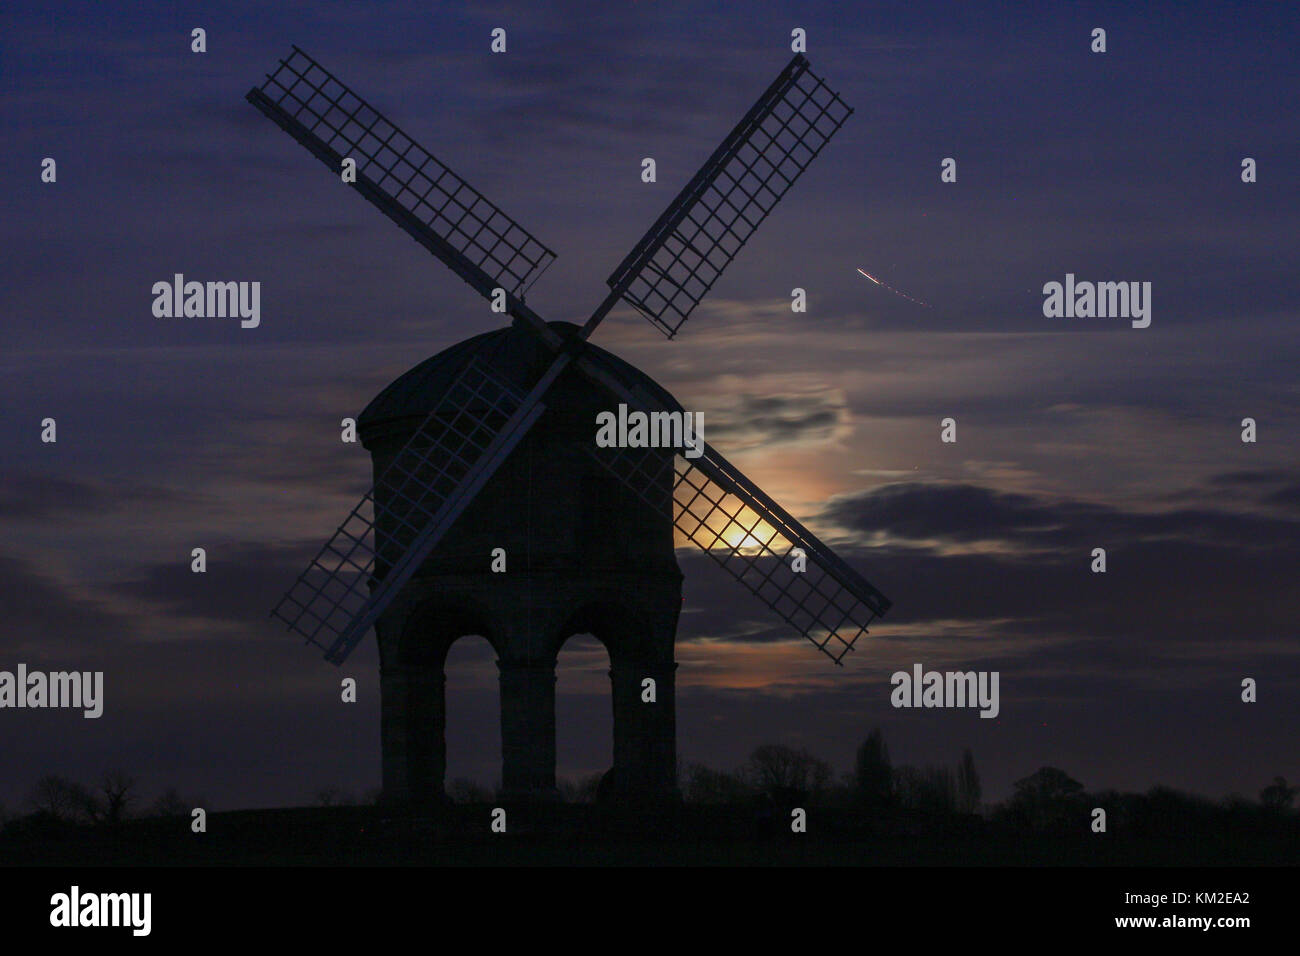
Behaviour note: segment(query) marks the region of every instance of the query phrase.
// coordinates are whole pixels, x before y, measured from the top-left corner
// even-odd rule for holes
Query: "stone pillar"
[[[445,675],[441,667],[422,665],[387,666],[381,670],[381,720],[383,795],[386,802],[417,804],[427,804],[443,800],[446,763],[445,726]]]
[[[532,659],[500,659],[501,727],[503,759],[502,788],[507,799],[554,800],[559,797],[555,781],[556,749],[555,692],[556,683],[555,660],[543,661]]]
[[[619,790],[632,799],[662,800],[670,798],[677,793],[675,738],[675,662],[626,659],[615,661],[610,670],[612,689],[614,729],[614,770]],[[655,681],[655,701],[651,703],[643,701],[643,682],[647,677]]]

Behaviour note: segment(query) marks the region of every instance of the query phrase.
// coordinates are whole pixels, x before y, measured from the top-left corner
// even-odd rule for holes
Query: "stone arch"
[[[445,661],[451,645],[464,636],[481,635],[500,653],[500,633],[483,604],[470,597],[435,595],[408,609],[400,621],[383,620],[378,628],[381,664],[381,731],[383,754],[383,789],[386,800],[398,803],[427,804],[443,801],[446,769],[446,692]]]
[[[630,597],[626,601],[599,599],[583,603],[569,617],[556,635],[556,652],[572,634],[589,633],[604,645],[609,655],[613,725],[613,765],[602,784],[602,795],[620,800],[631,798],[657,800],[676,793],[675,708],[675,666],[673,652],[677,616],[675,607],[667,614],[646,600]],[[645,700],[646,679],[654,681],[654,701]]]
[[[557,656],[565,643],[572,637],[579,634],[590,634],[603,645],[612,658],[611,640],[617,643],[619,609],[617,605],[608,601],[591,601],[583,604],[577,609],[568,614],[553,636],[552,653]]]
[[[564,627],[565,632],[557,641],[556,666],[556,752],[557,774],[562,772],[577,785],[593,772],[603,775],[612,766],[613,744],[612,700],[609,681],[612,659],[608,642],[587,627]]]
[[[443,664],[445,711],[443,729],[446,756],[444,791],[452,798],[457,779],[468,780],[492,792],[499,788],[502,774],[502,742],[497,652],[485,635],[477,633],[456,638],[451,644]]]
[[[575,634],[590,634],[606,647],[612,667],[624,661],[651,660],[672,660],[675,629],[665,632],[656,626],[655,614],[650,613],[643,600],[630,598],[626,600],[597,599],[585,602],[567,616],[562,626],[556,631],[552,653],[556,656],[565,642]]]
[[[488,609],[483,603],[470,597],[447,598],[439,596],[424,600],[412,611],[403,624],[396,650],[396,664],[403,666],[421,666],[443,668],[450,646],[462,637],[476,635],[484,637],[499,655],[501,651],[500,629],[496,626]]]

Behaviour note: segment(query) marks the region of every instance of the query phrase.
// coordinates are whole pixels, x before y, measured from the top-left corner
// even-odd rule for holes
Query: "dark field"
[[[452,805],[427,815],[399,815],[374,807],[293,808],[212,813],[205,833],[191,833],[189,817],[139,819],[112,825],[69,825],[30,817],[10,824],[0,839],[0,866],[205,866],[546,865],[1137,866],[1293,865],[1300,860],[1300,830],[1294,816],[1258,817],[1205,827],[1172,818],[1129,831],[1114,827],[1107,833],[1025,832],[975,817],[937,822],[917,817],[870,821],[863,814],[843,809],[811,809],[806,833],[791,834],[786,816],[764,816],[747,807],[687,807],[645,815],[617,813],[590,805],[507,808],[507,833],[490,832],[492,805]]]

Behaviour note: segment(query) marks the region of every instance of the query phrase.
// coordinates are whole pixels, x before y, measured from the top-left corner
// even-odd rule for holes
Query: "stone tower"
[[[596,413],[614,408],[613,400],[570,368],[546,396],[546,412],[490,480],[376,623],[381,665],[383,790],[389,802],[422,804],[442,799],[445,769],[445,660],[452,642],[465,635],[483,635],[496,651],[500,683],[503,788],[511,799],[549,799],[555,796],[555,670],[558,651],[570,635],[590,632],[609,652],[613,710],[613,764],[601,791],[629,799],[658,800],[673,796],[676,784],[674,642],[681,601],[681,573],[674,554],[671,515],[657,515],[589,457],[584,448],[594,445]],[[465,340],[422,362],[387,386],[359,416],[359,433],[378,477],[466,364],[478,355],[525,387],[538,380],[552,356],[529,330],[510,327]],[[604,350],[587,345],[586,354],[630,388],[646,389],[671,409],[681,406],[648,377]],[[498,547],[506,552],[506,572],[491,571],[491,554]],[[655,680],[656,702],[642,702],[644,679]],[[556,322],[550,326],[566,338],[577,333],[574,325]]]

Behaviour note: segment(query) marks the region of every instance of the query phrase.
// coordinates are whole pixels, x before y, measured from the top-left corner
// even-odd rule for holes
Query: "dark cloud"
[[[987,660],[1050,681],[1053,694],[1081,695],[1088,681],[1133,688],[1175,684],[1202,689],[1263,671],[1280,685],[1300,686],[1300,658],[1294,651],[1295,580],[1300,579],[1300,525],[1285,518],[1194,509],[1156,514],[970,486],[918,483],[894,485],[833,501],[825,518],[876,538],[881,544],[844,547],[843,554],[896,603],[874,636],[905,656],[918,638],[947,652]],[[1106,549],[1106,573],[1092,572],[1092,548]]]
[[[1208,484],[1217,487],[1254,487],[1272,485],[1287,482],[1295,477],[1294,472],[1283,469],[1255,469],[1220,473],[1212,476],[1208,479]]]
[[[112,593],[146,602],[160,614],[170,618],[247,625],[252,633],[263,633],[269,638],[279,626],[272,627],[267,615],[315,554],[319,544],[273,546],[256,543],[242,543],[224,547],[213,547],[206,550],[206,572],[193,573],[188,554],[174,563],[149,565],[133,580],[111,585]]]
[[[1300,539],[1300,523],[1267,516],[1188,508],[1157,512],[1128,511],[1087,501],[1043,498],[961,483],[904,482],[885,485],[866,492],[833,497],[821,517],[832,524],[867,534],[885,534],[895,538],[960,542],[999,541],[1030,548],[1077,548],[1089,542],[1114,541],[1128,543],[1164,538],[1175,538],[1243,549],[1294,546]]]
[[[849,427],[849,414],[844,396],[839,391],[826,390],[812,393],[755,395],[741,392],[728,406],[707,412],[705,416],[705,433],[710,442],[723,442],[730,449],[743,450],[772,445],[825,441],[847,434]]]
[[[1147,526],[1146,516],[1097,507],[1062,508],[1058,516],[1047,502],[1028,495],[990,495],[969,487],[953,501],[928,495],[936,489],[924,485],[905,500],[913,507],[932,503],[932,515],[895,520],[883,504],[868,526],[891,536],[878,546],[847,543],[836,550],[895,603],[858,650],[875,647],[887,658],[903,662],[928,649],[967,660],[990,660],[1019,672],[1070,678],[1074,694],[1085,681],[1150,683],[1175,680],[1199,687],[1223,678],[1225,658],[1233,668],[1264,667],[1279,681],[1300,685],[1300,656],[1291,651],[1297,580],[1300,576],[1300,537],[1288,520],[1201,514],[1200,523]],[[681,624],[682,640],[761,644],[799,639],[796,633],[701,554],[684,553],[678,558],[686,577],[687,601]],[[988,550],[899,543],[899,534],[964,542],[997,540],[1034,546]],[[1103,575],[1091,571],[1092,547],[1106,548],[1108,568]],[[949,514],[959,504],[985,510],[960,522]],[[1224,525],[1229,532],[1208,539],[1201,532],[1210,522]],[[852,500],[866,512],[869,495]],[[1046,535],[1053,549],[1039,550]],[[698,602],[701,595],[715,595],[714,601]]]
[[[165,503],[193,504],[200,500],[200,496],[159,487],[69,478],[51,475],[7,472],[0,475],[0,519],[45,519],[78,515],[101,515],[143,505],[158,506]]]
[[[129,638],[133,632],[132,619],[94,596],[78,592],[57,576],[36,567],[28,561],[9,555],[0,555],[0,602],[5,614],[4,637],[0,650],[10,664],[28,654],[31,659],[53,659],[62,663],[91,650],[102,656],[103,650]]]
[[[1261,504],[1286,510],[1300,512],[1300,476],[1295,469],[1271,468],[1221,473],[1211,477],[1209,484],[1215,488],[1230,488],[1254,495]]]
[[[683,572],[683,611],[679,621],[678,642],[717,641],[736,643],[767,643],[803,639],[763,603],[702,551],[692,549],[678,552],[678,563]]]
[[[1300,484],[1289,484],[1270,493],[1263,498],[1264,502],[1300,512]]]

